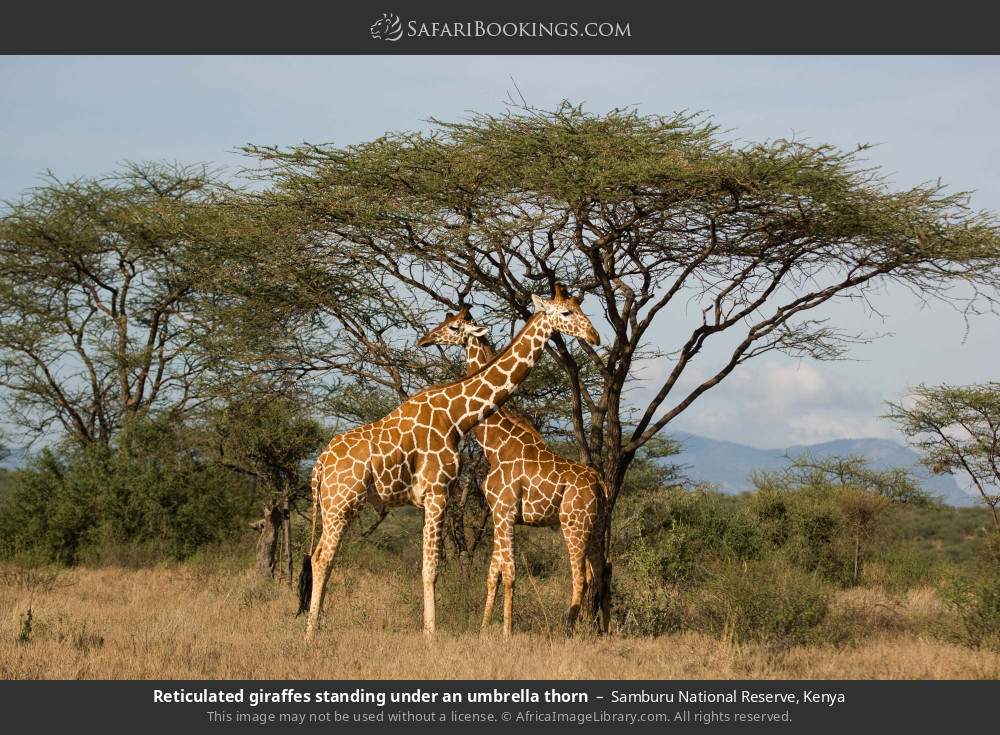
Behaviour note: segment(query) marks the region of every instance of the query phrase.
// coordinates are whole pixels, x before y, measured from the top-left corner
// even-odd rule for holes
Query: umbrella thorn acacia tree
[[[212,281],[220,242],[232,230],[221,204],[226,191],[204,168],[157,164],[130,164],[109,177],[62,181],[50,175],[43,184],[26,192],[18,201],[6,203],[0,215],[0,384],[6,404],[18,425],[35,437],[55,427],[78,443],[108,446],[127,420],[155,413],[181,418],[201,402],[196,382],[213,368],[211,356],[194,346],[211,326],[199,319],[200,288]]]
[[[610,512],[637,451],[743,363],[773,351],[822,359],[840,358],[857,338],[827,321],[820,308],[840,299],[866,300],[876,286],[902,283],[923,299],[938,298],[972,310],[995,304],[1000,276],[1000,232],[993,214],[970,211],[968,197],[933,184],[894,191],[876,169],[863,167],[858,152],[788,140],[730,143],[714,124],[695,114],[643,115],[629,108],[596,115],[567,102],[550,111],[515,106],[500,114],[474,114],[456,122],[432,120],[427,132],[390,133],[371,141],[343,147],[305,144],[285,149],[251,146],[245,150],[260,161],[259,175],[271,184],[257,198],[258,206],[296,211],[313,264],[332,273],[349,262],[362,282],[376,286],[368,317],[387,318],[400,300],[416,301],[445,310],[466,304],[493,325],[524,320],[530,313],[531,293],[547,293],[558,280],[588,296],[584,303],[602,321],[602,348],[571,344],[557,335],[547,348],[569,392],[569,428],[582,460],[602,472],[611,494]],[[663,369],[657,383],[631,398],[625,395],[641,364],[655,359]],[[684,333],[674,344],[656,344],[657,324],[684,324]],[[712,364],[710,346],[725,353]]]
[[[984,384],[965,386],[919,386],[911,392],[912,405],[889,403],[887,417],[895,421],[901,430],[922,455],[922,460],[934,473],[961,473],[970,480],[991,513],[994,530],[1000,535],[1000,389],[1000,382],[989,382]]]

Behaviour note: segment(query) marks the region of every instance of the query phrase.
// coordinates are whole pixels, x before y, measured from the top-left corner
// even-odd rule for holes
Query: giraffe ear
[[[536,294],[532,294],[532,302],[536,312],[544,311],[546,307],[546,302],[540,297]]]
[[[486,327],[477,325],[469,330],[469,334],[478,337],[482,337],[486,335],[488,331]]]

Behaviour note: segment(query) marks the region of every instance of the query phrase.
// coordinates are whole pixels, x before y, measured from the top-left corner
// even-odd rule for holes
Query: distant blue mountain
[[[788,466],[788,457],[808,453],[817,458],[854,456],[858,455],[866,458],[873,469],[900,467],[908,469],[927,491],[938,497],[946,504],[961,507],[976,505],[976,499],[960,489],[954,477],[950,475],[932,475],[919,461],[919,457],[914,450],[889,440],[876,438],[840,439],[813,445],[796,445],[781,449],[759,449],[733,442],[712,439],[682,432],[672,434],[683,446],[682,453],[670,460],[685,466],[687,475],[694,480],[717,484],[722,492],[733,494],[751,489],[750,476],[754,471],[776,471]]]

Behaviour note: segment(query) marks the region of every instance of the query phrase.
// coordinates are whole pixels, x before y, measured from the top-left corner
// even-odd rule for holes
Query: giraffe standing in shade
[[[539,526],[560,525],[567,548],[572,578],[572,593],[567,623],[571,631],[576,622],[587,586],[593,582],[601,586],[601,629],[606,631],[609,617],[604,558],[599,531],[607,494],[601,477],[594,469],[566,459],[554,453],[531,423],[506,408],[501,408],[476,425],[475,434],[491,467],[483,486],[483,493],[490,508],[494,526],[494,540],[487,584],[487,595],[482,624],[484,628],[488,625],[501,575],[504,584],[503,631],[510,636],[514,579],[513,533],[515,524]],[[443,322],[422,338],[417,345],[465,345],[468,375],[474,374],[495,357],[485,337],[486,329],[473,321],[465,307],[456,315],[448,314]],[[556,314],[579,309],[579,299],[566,295],[560,287],[547,307]]]
[[[505,350],[463,379],[421,391],[380,420],[336,435],[315,462],[312,475],[314,533],[317,509],[321,509],[322,531],[318,545],[304,563],[300,583],[300,613],[305,611],[308,599],[307,639],[312,637],[317,627],[332,561],[347,525],[366,500],[380,508],[408,504],[424,509],[422,573],[425,633],[435,632],[435,585],[444,511],[449,487],[459,473],[459,442],[468,431],[503,404],[531,370],[552,334],[557,331],[598,344],[599,337],[577,302],[571,307],[558,297],[549,301],[533,296],[536,310]]]

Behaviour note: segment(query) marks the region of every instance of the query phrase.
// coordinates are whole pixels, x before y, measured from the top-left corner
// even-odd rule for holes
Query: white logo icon
[[[370,27],[370,34],[373,39],[393,42],[399,40],[403,34],[403,30],[401,21],[398,15],[390,13],[383,13],[382,17]]]

